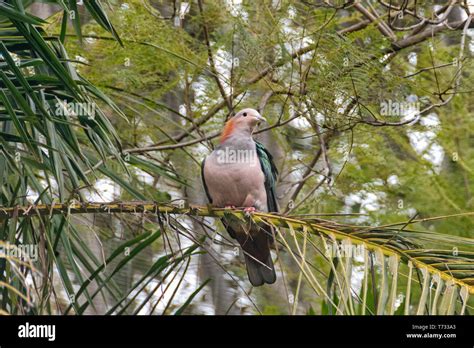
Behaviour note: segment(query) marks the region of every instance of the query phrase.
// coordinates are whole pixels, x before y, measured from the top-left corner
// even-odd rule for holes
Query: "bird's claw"
[[[256,208],[254,207],[246,207],[242,210],[244,211],[246,215],[250,215],[252,213],[256,211]]]
[[[228,205],[230,206],[225,206],[225,209],[235,209],[236,207],[232,205]]]

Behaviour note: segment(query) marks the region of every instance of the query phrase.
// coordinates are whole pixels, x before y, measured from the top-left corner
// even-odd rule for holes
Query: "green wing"
[[[212,199],[210,195],[205,181],[204,170],[205,160],[207,159],[204,159],[201,163],[201,177],[202,181],[205,191],[207,197],[210,204],[211,203],[212,205]]]
[[[265,186],[267,197],[267,204],[269,212],[278,212],[278,207],[276,197],[276,184],[278,172],[273,160],[272,156],[260,142],[256,142],[256,147],[257,155],[259,159],[261,166],[263,172],[265,177]]]

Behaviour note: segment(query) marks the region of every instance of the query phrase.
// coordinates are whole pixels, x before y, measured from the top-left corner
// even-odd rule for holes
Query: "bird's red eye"
[[[243,116],[246,117],[247,115],[246,111],[244,114],[243,112]]]

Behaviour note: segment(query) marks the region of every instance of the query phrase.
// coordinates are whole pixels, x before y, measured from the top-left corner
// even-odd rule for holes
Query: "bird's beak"
[[[267,121],[264,117],[259,114],[258,113],[257,118],[258,122],[263,122],[267,123]]]

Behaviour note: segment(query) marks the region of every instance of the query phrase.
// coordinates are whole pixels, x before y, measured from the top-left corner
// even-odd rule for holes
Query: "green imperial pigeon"
[[[265,120],[256,110],[248,108],[240,111],[227,122],[221,134],[220,143],[215,149],[202,163],[202,177],[204,186],[208,199],[213,206],[221,208],[225,207],[229,208],[242,207],[247,214],[255,211],[270,212],[277,212],[277,206],[275,188],[277,170],[273,162],[271,154],[266,150],[262,144],[253,140],[252,134],[258,123]],[[265,283],[271,284],[276,281],[276,275],[270,251],[270,246],[273,242],[273,234],[270,226],[263,224],[247,223],[233,216],[223,218],[222,221],[230,236],[238,241],[243,250],[249,279],[253,286],[259,286]]]

